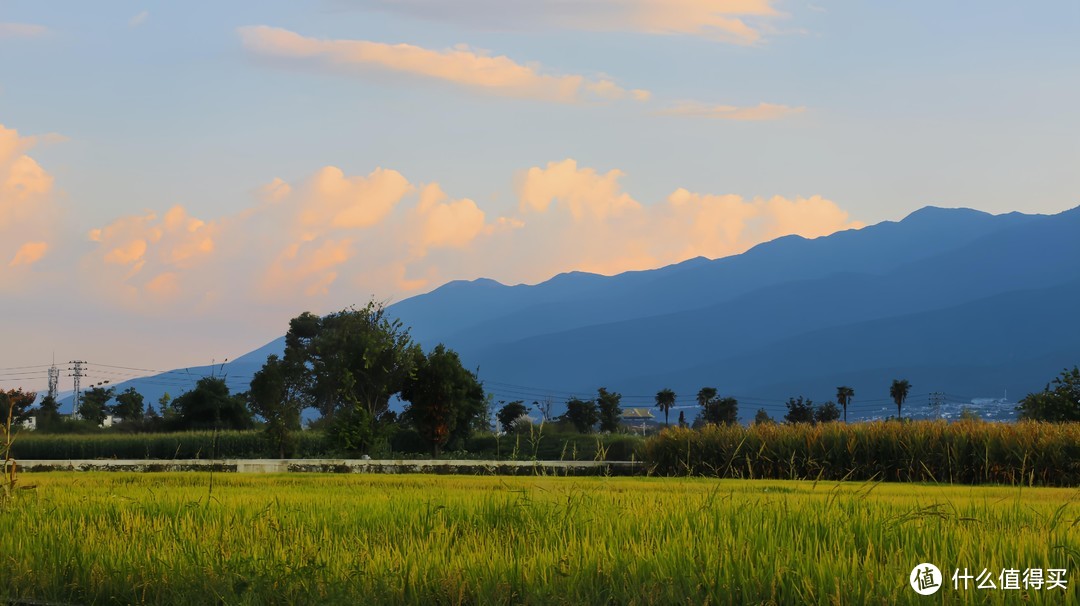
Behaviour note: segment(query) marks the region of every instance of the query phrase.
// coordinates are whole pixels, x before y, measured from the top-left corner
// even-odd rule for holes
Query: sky
[[[40,388],[46,383],[39,365],[74,360],[160,370],[234,358],[285,333],[289,319],[306,310],[322,314],[375,299],[393,303],[456,279],[492,278],[508,284],[536,283],[568,270],[613,273],[658,267],[699,256],[721,258],[782,235],[818,236],[902,217],[926,205],[975,208],[989,212],[1056,213],[1080,203],[1080,2],[896,2],[747,0],[340,0],[213,2],[108,2],[0,0],[0,388]]]

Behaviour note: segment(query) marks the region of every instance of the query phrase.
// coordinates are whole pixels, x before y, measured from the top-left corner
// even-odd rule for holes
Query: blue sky
[[[50,354],[170,367],[240,354],[283,332],[287,319],[306,309],[323,312],[375,298],[399,299],[451,280],[489,276],[505,282],[535,282],[574,269],[612,273],[663,265],[698,255],[720,257],[788,232],[810,237],[904,216],[927,204],[1002,212],[1054,213],[1080,204],[1080,5],[1075,2],[796,2],[757,0],[589,0],[572,4],[546,0],[328,0],[305,2],[8,2],[0,5],[0,177],[20,188],[0,190],[0,277],[12,319],[4,331],[28,346],[0,354],[0,367],[45,361]]]

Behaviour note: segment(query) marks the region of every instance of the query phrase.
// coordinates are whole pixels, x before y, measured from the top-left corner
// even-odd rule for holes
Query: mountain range
[[[888,392],[892,379],[905,378],[913,385],[903,415],[932,416],[964,404],[988,404],[983,416],[1002,418],[1013,412],[1006,393],[1016,399],[1042,387],[1065,367],[1080,363],[1080,207],[1055,215],[989,214],[973,210],[926,207],[903,219],[813,239],[789,235],[757,246],[741,254],[714,260],[697,258],[663,268],[605,276],[571,271],[536,285],[504,285],[489,279],[453,282],[390,306],[427,350],[440,342],[458,351],[466,365],[476,369],[495,400],[553,401],[556,413],[569,396],[591,397],[600,386],[623,393],[623,406],[650,406],[658,389],[673,388],[692,419],[695,393],[706,385],[739,399],[741,417],[750,418],[759,407],[779,418],[789,397],[803,395],[817,402],[834,399],[837,385],[852,386],[856,394],[848,414],[857,419],[896,414]],[[211,371],[227,377],[232,388],[241,390],[270,353],[281,353],[285,341],[281,337],[225,365],[171,371],[118,384],[121,390],[131,385],[153,401],[164,391],[177,394]]]

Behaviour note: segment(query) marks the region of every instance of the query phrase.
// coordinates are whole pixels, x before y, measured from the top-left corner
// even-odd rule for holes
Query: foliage
[[[645,457],[658,473],[670,475],[701,474],[720,477],[762,479],[876,480],[943,483],[1072,486],[1080,484],[1080,424],[1053,424],[1025,421],[1014,424],[992,423],[948,423],[944,421],[915,421],[904,423],[879,422],[852,424],[831,423],[812,425],[802,423],[793,425],[709,426],[700,431],[674,429],[646,439]]]
[[[818,407],[814,412],[814,421],[817,423],[826,423],[838,421],[840,417],[840,412],[835,403],[829,401]]]
[[[522,401],[518,400],[506,404],[500,408],[496,416],[499,424],[503,431],[507,433],[513,433],[517,428],[517,423],[527,414],[527,410]]]
[[[662,410],[665,416],[665,426],[669,426],[668,417],[670,409],[674,406],[676,399],[676,395],[674,391],[669,388],[665,388],[665,389],[658,391],[655,397],[656,407]],[[682,417],[682,413],[680,410],[680,414]]]
[[[119,418],[125,423],[139,421],[143,419],[145,413],[143,396],[134,389],[134,387],[129,387],[128,389],[115,396],[115,403],[110,409],[111,413]]]
[[[54,397],[50,395],[46,395],[42,400],[35,413],[36,417],[36,431],[48,431],[60,424],[62,419],[59,412],[59,404]]]
[[[304,408],[313,407],[325,416],[332,416],[338,412],[360,406],[366,410],[370,419],[375,419],[387,410],[390,398],[401,390],[414,369],[421,352],[399,320],[390,318],[382,305],[372,301],[362,309],[350,308],[321,317],[306,312],[291,320],[286,339],[284,362],[290,381],[294,382]]]
[[[599,420],[599,414],[595,402],[582,400],[577,398],[571,398],[567,403],[567,409],[563,417],[565,420],[569,421],[578,432],[584,434],[592,432],[594,427]]]
[[[839,386],[837,389],[837,403],[842,407],[843,413],[843,419],[846,424],[847,421],[847,407],[852,401],[855,395],[854,389],[848,386]]]
[[[890,387],[890,395],[897,407],[898,412],[897,417],[898,419],[902,418],[901,409],[909,393],[911,385],[906,379],[901,380],[894,380]]]
[[[787,423],[792,424],[796,424],[800,423],[811,424],[815,423],[815,409],[812,401],[799,396],[790,398],[786,404],[788,410],[784,418]]]
[[[87,390],[81,395],[78,410],[78,416],[83,419],[96,425],[101,425],[108,414],[109,408],[108,402],[112,399],[115,392],[115,388],[103,388],[99,386],[94,386]]]
[[[132,434],[95,428],[96,432],[89,434],[44,434],[36,431],[22,433],[13,447],[13,453],[20,459],[64,460],[93,459],[206,459],[212,457],[215,434],[217,438],[217,457],[222,458],[269,458],[276,455],[277,450],[261,431],[208,431]],[[301,457],[321,457],[336,456],[337,452],[323,432],[297,431],[291,438],[295,445],[294,455]]]
[[[183,430],[214,429],[225,429],[240,430],[253,428],[253,419],[246,405],[246,397],[242,394],[232,396],[224,379],[215,377],[202,377],[196,384],[195,388],[181,395],[172,402],[176,415],[173,428]]]
[[[775,421],[764,408],[759,408],[756,413],[753,422],[754,425],[761,424],[771,424],[775,423]]]
[[[615,433],[618,429],[619,423],[622,410],[620,406],[621,394],[614,392],[610,392],[605,388],[601,387],[598,391],[598,395],[596,401],[599,414],[600,432]]]
[[[1020,413],[1020,417],[1024,419],[1058,422],[1080,421],[1080,367],[1074,367],[1071,371],[1066,369],[1041,392],[1028,394],[1020,403],[1017,409]]]
[[[270,355],[263,367],[253,376],[247,396],[251,410],[265,420],[265,431],[267,436],[276,447],[280,458],[285,458],[291,453],[293,446],[291,439],[293,432],[300,429],[301,404],[296,389],[296,384],[288,380],[286,365],[275,355]]]
[[[724,397],[716,400],[712,407],[716,412],[715,417],[717,424],[733,425],[738,423],[738,403],[736,399],[732,397]]]
[[[0,390],[0,424],[4,423],[6,419],[10,416],[12,425],[17,426],[32,415],[32,407],[36,397],[36,393],[32,392],[25,392],[20,388],[7,390]]]
[[[703,423],[719,424],[719,415],[715,406],[718,390],[713,387],[705,387],[700,389],[696,397],[698,404],[702,410],[700,418]]]
[[[682,428],[687,427],[687,422],[685,416],[685,412],[680,410],[678,420],[678,426]]]
[[[464,368],[456,352],[439,343],[427,356],[419,355],[414,364],[415,372],[405,380],[400,397],[409,403],[404,413],[428,443],[434,456],[438,456],[442,448],[449,442],[461,442],[468,438],[476,424],[476,419],[486,414],[485,398],[482,386],[474,373]]]

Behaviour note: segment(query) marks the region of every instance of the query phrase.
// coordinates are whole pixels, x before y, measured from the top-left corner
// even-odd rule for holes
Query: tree
[[[362,309],[350,308],[321,317],[306,312],[290,321],[290,329],[286,335],[285,362],[300,387],[308,405],[328,416],[346,407],[363,406],[374,419],[387,410],[390,398],[401,390],[422,354],[399,319],[390,319],[383,306],[372,301]]]
[[[784,418],[787,423],[792,424],[806,423],[812,425],[815,421],[815,414],[814,406],[811,400],[799,396],[790,398],[786,405],[788,412]]]
[[[830,401],[820,406],[815,410],[814,417],[816,423],[827,423],[837,421],[840,417],[840,411],[836,404]]]
[[[55,398],[50,395],[46,395],[42,400],[36,412],[36,425],[38,431],[47,431],[54,428],[61,423],[61,417],[59,413],[59,404]]]
[[[457,354],[440,343],[426,356],[421,356],[415,363],[415,373],[406,379],[401,394],[402,399],[409,402],[406,413],[422,437],[431,444],[433,456],[439,456],[443,446],[452,441],[460,442],[467,438],[475,425],[476,417],[484,415],[486,410],[483,388],[476,375],[463,367]]]
[[[1017,406],[1021,418],[1026,419],[1053,422],[1071,422],[1080,421],[1080,367],[1075,366],[1071,371],[1066,369],[1040,392],[1028,394]]]
[[[666,387],[655,395],[656,407],[661,409],[665,415],[665,426],[669,426],[668,417],[670,409],[674,406],[676,399],[676,395],[674,391]]]
[[[837,387],[837,402],[842,407],[844,423],[847,423],[847,408],[853,399],[855,395],[854,389],[847,386]]]
[[[715,413],[716,424],[733,425],[738,424],[738,403],[736,399],[732,397],[725,397],[716,400],[713,406]]]
[[[599,410],[600,422],[600,431],[603,432],[613,433],[617,431],[622,410],[620,406],[621,394],[614,392],[609,392],[603,387],[598,390],[597,405]]]
[[[11,421],[13,426],[23,422],[32,415],[31,408],[36,398],[36,393],[23,391],[21,388],[6,390],[0,390],[0,425],[6,423],[10,413]]]
[[[719,424],[719,415],[714,405],[717,397],[717,389],[713,387],[705,387],[700,389],[696,397],[698,405],[702,408],[702,417],[705,423]]]
[[[902,418],[901,415],[901,409],[904,402],[905,402],[911,387],[909,382],[905,379],[903,380],[894,380],[890,388],[890,396],[897,405],[898,413],[898,419]]]
[[[577,398],[571,398],[567,403],[567,409],[562,419],[568,420],[575,428],[580,433],[591,433],[594,427],[599,420],[599,414],[595,402],[581,400]]]
[[[764,408],[759,408],[756,413],[753,422],[754,425],[761,424],[771,424],[775,423],[774,419],[772,418]]]
[[[521,400],[511,402],[503,406],[496,415],[499,424],[505,433],[512,433],[518,429],[518,424],[527,413],[527,409]]]
[[[279,458],[284,458],[291,453],[293,445],[292,432],[300,429],[300,402],[296,389],[296,384],[288,380],[285,364],[275,355],[271,355],[261,369],[253,376],[247,396],[251,410],[263,418],[266,422],[265,433],[277,450]]]
[[[684,411],[680,410],[679,414],[678,423],[679,428],[686,428],[687,424]]]
[[[110,407],[111,413],[126,423],[128,422],[139,421],[144,418],[144,397],[131,386],[128,389],[115,396],[115,404]]]
[[[329,420],[330,433],[335,436],[373,435],[376,421],[388,410],[390,398],[401,392],[423,355],[422,350],[412,341],[408,331],[399,320],[390,318],[383,306],[372,301],[363,309],[350,308],[321,317],[306,312],[290,321],[283,361],[286,379],[299,398],[301,409],[312,407]],[[349,426],[337,432],[332,426],[339,421]],[[363,429],[356,424],[368,423],[370,427]],[[364,409],[365,414],[356,414],[357,407]]]
[[[253,425],[252,416],[246,405],[246,394],[232,395],[224,379],[216,377],[202,377],[196,384],[195,388],[179,396],[171,403],[176,412],[175,428],[184,430],[201,429],[231,429],[235,430],[250,429]]]
[[[114,388],[103,388],[99,386],[93,386],[81,395],[78,413],[79,417],[99,426],[103,424],[109,410],[108,403],[113,397],[115,392]]]

